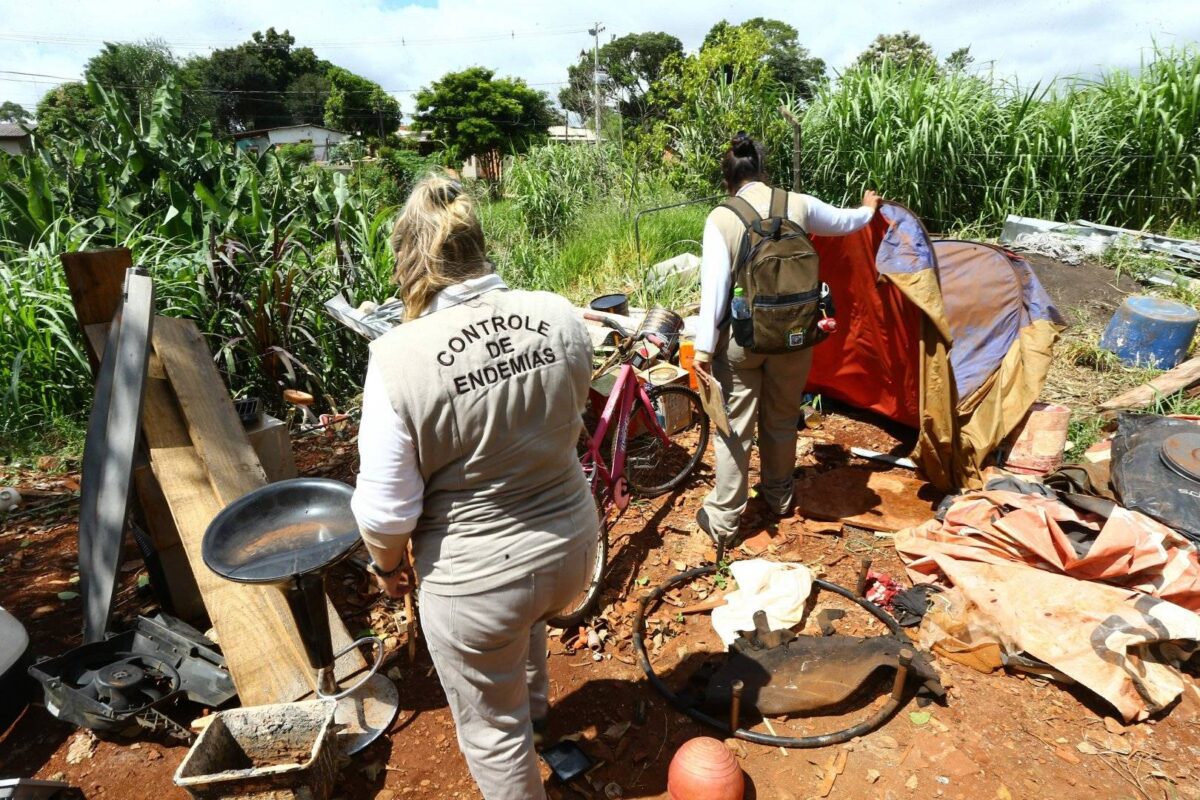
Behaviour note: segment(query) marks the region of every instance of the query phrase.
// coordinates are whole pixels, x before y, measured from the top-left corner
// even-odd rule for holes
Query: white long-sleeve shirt
[[[702,242],[701,285],[701,302],[696,330],[695,349],[697,353],[713,354],[719,336],[717,327],[727,312],[733,273],[732,259],[725,238],[710,217],[705,225]],[[853,233],[868,224],[874,215],[874,209],[864,206],[854,209],[842,209],[823,202],[809,195],[802,195],[807,202],[808,210],[806,233],[833,236]],[[741,196],[750,187],[759,184],[752,181],[740,188],[737,194]],[[765,204],[754,209],[761,215],[765,215],[769,207]]]

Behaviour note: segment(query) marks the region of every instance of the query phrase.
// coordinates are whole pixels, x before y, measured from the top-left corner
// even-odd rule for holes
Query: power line
[[[236,94],[269,96],[276,95],[327,95],[333,90],[228,89],[214,87],[179,87],[180,94]],[[82,82],[83,78],[75,78],[37,73],[20,72],[11,70],[0,70],[0,81],[16,83],[27,83],[53,85]],[[159,89],[159,84],[99,84],[106,89]],[[386,94],[415,93],[427,87],[413,88],[381,89]],[[337,89],[343,94],[373,94],[377,89]],[[555,86],[566,85],[569,81],[551,81],[547,82],[523,83],[527,86]],[[2,77],[5,75],[13,75],[22,77]]]
[[[456,37],[408,37],[404,36],[375,39],[315,41],[304,43],[301,47],[328,49],[386,46],[400,47],[471,43],[575,35],[587,32],[588,28],[552,28],[543,30],[497,32]],[[126,43],[133,44],[138,42],[131,40],[97,38],[53,33],[6,32],[0,34],[0,40],[31,43],[40,45],[89,46]],[[219,41],[161,42],[165,47],[188,50],[237,47],[242,45],[265,46],[252,40],[244,41]]]

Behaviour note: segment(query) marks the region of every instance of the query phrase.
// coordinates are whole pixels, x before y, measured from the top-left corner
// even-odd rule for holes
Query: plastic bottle
[[[734,319],[743,320],[750,318],[750,309],[747,301],[745,297],[743,288],[737,286],[734,290],[733,297],[731,303],[731,314]]]
[[[695,391],[698,387],[698,381],[695,373],[694,360],[695,349],[693,340],[686,339],[681,342],[679,349],[679,366],[687,372],[689,377],[689,385]]]

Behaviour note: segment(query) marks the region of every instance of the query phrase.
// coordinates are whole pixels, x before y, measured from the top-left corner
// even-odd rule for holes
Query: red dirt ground
[[[1182,701],[1158,718],[1126,728],[1106,719],[1104,705],[1081,691],[1023,677],[978,674],[955,664],[937,664],[949,693],[945,707],[908,705],[880,729],[842,747],[786,751],[737,742],[732,746],[748,776],[749,798],[1123,798],[1200,798],[1200,688],[1191,676]],[[602,608],[607,637],[601,662],[556,638],[551,642],[552,736],[578,736],[582,747],[603,764],[590,774],[592,787],[551,788],[553,797],[604,797],[618,785],[623,797],[665,798],[666,769],[681,742],[709,731],[668,708],[633,663],[629,635],[635,597],[677,571],[711,557],[710,547],[691,523],[712,475],[702,470],[682,492],[633,504],[613,529],[614,555]],[[399,678],[402,712],[388,736],[345,766],[338,798],[479,798],[457,749],[452,722],[425,650],[409,663],[392,609],[374,600],[362,575],[348,567],[333,579],[336,600],[352,631],[370,627],[389,638],[389,672]],[[77,474],[52,476],[31,469],[16,477],[29,500],[22,516],[8,520],[0,533],[0,602],[29,626],[35,655],[56,655],[79,642],[80,600],[60,600],[56,593],[72,589],[76,554],[75,503],[37,511],[75,491]],[[32,704],[0,739],[0,775],[68,780],[94,799],[153,800],[187,796],[170,781],[187,748],[160,742],[98,742],[92,755],[70,763],[71,744],[87,738]],[[827,525],[792,518],[770,532],[750,513],[743,530],[753,544],[736,553],[803,562],[832,582],[853,587],[861,556],[871,556],[875,569],[903,579],[902,567],[886,540],[853,528],[838,534]],[[800,476],[850,462],[848,446],[903,452],[910,443],[869,421],[833,412],[803,436]],[[674,684],[718,643],[704,614],[680,618],[669,604],[650,617],[651,650],[656,669]],[[302,472],[353,480],[355,461],[353,440],[310,437],[296,442]],[[136,583],[142,566],[131,549],[122,578],[114,627],[155,608],[153,597]],[[842,717],[772,721],[779,734],[832,731],[870,712],[869,704]],[[844,632],[865,633],[877,624],[852,611],[838,626]],[[700,596],[686,589],[671,600],[686,605]],[[180,709],[177,718],[186,724],[196,710]]]

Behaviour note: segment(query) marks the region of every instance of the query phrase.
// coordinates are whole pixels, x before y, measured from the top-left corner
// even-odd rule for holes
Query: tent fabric
[[[821,277],[832,289],[840,330],[816,349],[808,389],[918,428],[915,459],[928,480],[942,490],[981,487],[985,460],[1023,420],[1044,385],[1054,343],[1065,324],[1027,263],[1007,250],[980,243],[950,240],[932,242],[919,219],[903,206],[885,201],[870,226],[847,237],[811,237],[821,258]]]
[[[919,392],[919,344],[922,314],[893,282],[883,279],[873,267],[880,251],[894,250],[899,233],[881,213],[859,233],[844,237],[811,237],[820,258],[821,279],[831,287],[839,329],[815,349],[807,389],[858,408],[867,409],[915,428],[920,421]],[[903,250],[909,271],[929,270],[935,266],[931,249],[924,262],[914,247]],[[885,248],[885,240],[894,242]]]

